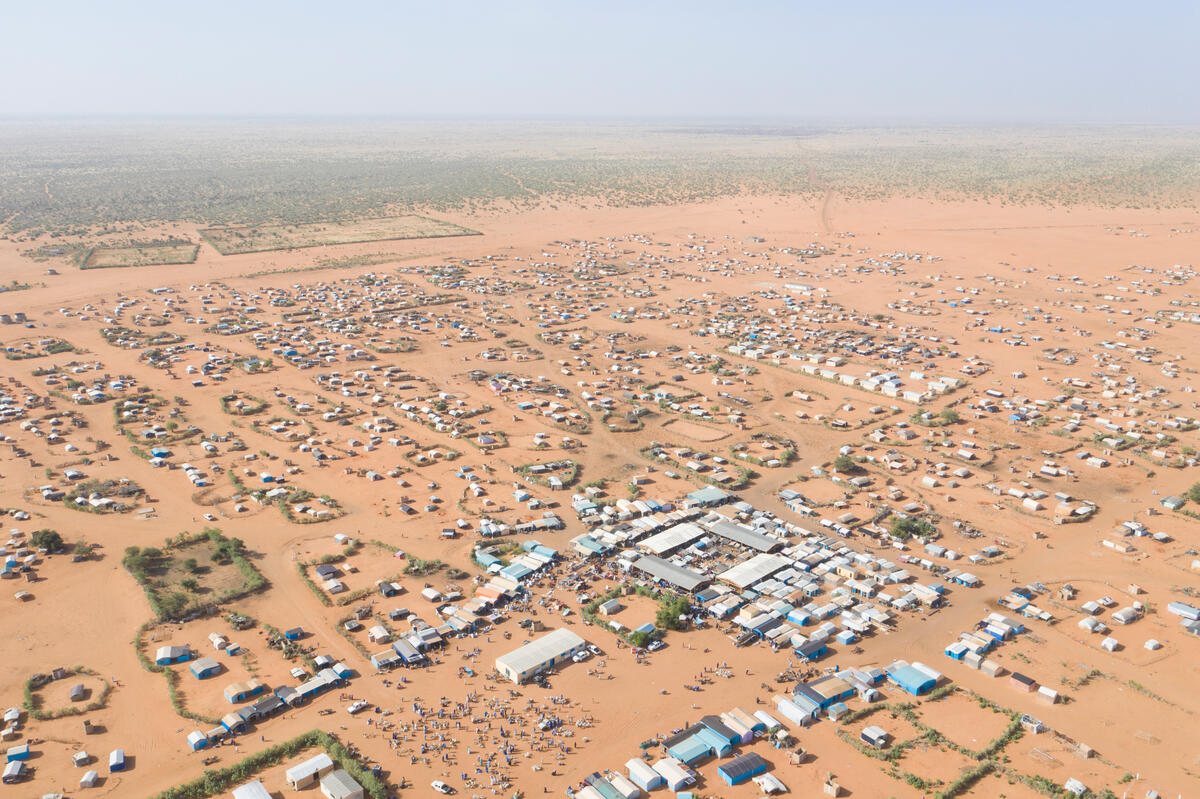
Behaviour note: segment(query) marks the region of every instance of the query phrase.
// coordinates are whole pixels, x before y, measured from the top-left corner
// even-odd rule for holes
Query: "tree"
[[[180,583],[181,587],[192,593],[196,593],[199,591],[200,585],[197,579],[193,577],[184,578]]]
[[[939,415],[942,421],[946,424],[953,424],[960,421],[960,417],[956,409],[948,407],[941,410]]]
[[[31,542],[35,548],[46,550],[48,552],[56,552],[62,548],[64,543],[61,536],[57,531],[48,528],[44,528],[34,532],[31,536]]]
[[[667,594],[660,599],[659,608],[656,614],[656,626],[662,629],[679,629],[685,624],[680,621],[680,616],[684,616],[690,611],[690,602],[684,597]]]
[[[635,631],[630,634],[629,639],[632,645],[636,647],[643,648],[647,646],[651,640],[651,634],[645,631]]]
[[[1194,484],[1184,492],[1184,498],[1196,503],[1200,504],[1200,482]]]
[[[173,592],[160,600],[160,614],[163,619],[177,619],[184,615],[190,601],[188,595],[182,592]]]
[[[73,554],[77,556],[88,557],[92,554],[93,546],[85,541],[79,541],[74,545]]]
[[[916,536],[928,536],[934,533],[935,529],[931,523],[925,520],[912,517],[897,517],[893,518],[890,528],[890,532],[893,537],[903,540]]]
[[[838,455],[833,464],[835,470],[842,473],[849,473],[857,471],[859,468],[856,462],[848,455]]]
[[[197,573],[199,566],[197,559],[193,558],[188,558],[183,561],[183,567],[186,572],[193,574]]]

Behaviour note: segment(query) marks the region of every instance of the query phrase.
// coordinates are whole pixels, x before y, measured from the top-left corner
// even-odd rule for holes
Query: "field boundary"
[[[248,225],[204,228],[198,231],[201,238],[223,256],[308,248],[389,241],[411,240],[484,235],[483,233],[446,221],[416,214],[409,214],[391,217],[376,217],[358,220],[358,223],[386,220],[417,220],[438,225],[446,231],[416,235],[362,235],[344,240],[334,240],[327,234],[324,241],[302,241],[276,246],[260,246],[248,243],[243,247],[230,247],[227,240],[220,238],[218,234],[229,234],[274,228],[300,228],[306,226],[353,227],[356,222],[314,222],[287,224]]]
[[[183,265],[196,263],[200,244],[182,241],[167,241],[121,247],[107,247],[101,246],[88,248],[80,257],[79,266],[80,270],[115,268],[136,268],[148,266],[173,265]],[[184,255],[177,259],[163,260],[151,260],[145,263],[117,264],[104,264],[92,263],[93,259],[98,253],[106,251],[140,251],[144,250],[170,248],[182,249],[190,247],[190,254]]]

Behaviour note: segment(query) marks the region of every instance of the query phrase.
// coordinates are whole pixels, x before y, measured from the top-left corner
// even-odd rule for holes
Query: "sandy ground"
[[[1141,775],[1132,790],[1189,795],[1200,769],[1194,737],[1179,732],[1197,727],[1197,647],[1164,608],[1200,587],[1187,550],[1197,542],[1195,520],[1158,509],[1158,500],[1196,483],[1195,468],[1165,468],[1143,453],[1104,469],[1086,468],[1068,454],[1049,458],[1074,467],[1075,477],[1029,478],[1051,451],[1097,446],[1086,429],[1074,438],[1008,423],[1006,411],[975,417],[969,406],[987,390],[1050,399],[1068,376],[1092,381],[1078,395],[1142,411],[1142,419],[1195,414],[1185,386],[1193,369],[1192,324],[1161,319],[1192,291],[1187,281],[1145,295],[1130,280],[1152,284],[1195,252],[1194,212],[933,203],[916,199],[820,208],[776,198],[748,198],[682,208],[550,210],[447,218],[485,235],[222,257],[204,244],[194,265],[47,274],[0,241],[0,274],[34,288],[0,296],[0,313],[25,312],[35,328],[0,327],[5,345],[28,336],[59,336],[83,351],[2,363],[5,384],[45,397],[49,388],[32,370],[72,362],[101,363],[76,379],[126,375],[165,398],[205,434],[235,433],[258,458],[253,463],[221,444],[211,458],[195,438],[172,446],[174,463],[220,464],[210,496],[198,496],[178,469],[154,469],[114,430],[111,404],[76,405],[58,396],[29,412],[29,420],[76,410],[86,422],[55,443],[10,421],[1,430],[29,454],[0,450],[0,504],[34,516],[8,525],[26,533],[44,527],[100,545],[98,558],[79,564],[60,554],[37,564],[38,582],[11,581],[0,633],[9,644],[0,671],[0,704],[18,706],[27,676],[61,666],[84,665],[115,684],[107,708],[87,714],[105,730],[85,738],[79,717],[29,722],[18,741],[36,741],[30,795],[75,785],[69,754],[83,747],[102,759],[117,746],[131,755],[132,769],[108,778],[97,794],[142,797],[202,773],[201,754],[188,752],[183,738],[198,725],[174,714],[163,677],[140,668],[131,642],[151,608],[120,560],[126,546],[158,546],[181,530],[200,531],[209,512],[226,536],[243,538],[271,588],[233,606],[280,629],[302,626],[309,647],[348,662],[359,674],[343,692],[393,712],[350,717],[336,694],[268,721],[217,754],[222,762],[317,726],[336,732],[421,796],[432,779],[446,779],[466,794],[559,792],[597,769],[620,768],[645,739],[737,705],[752,711],[787,659],[761,646],[735,650],[717,629],[671,634],[667,648],[637,664],[610,633],[566,622],[606,651],[606,658],[564,668],[546,689],[522,685],[519,698],[485,677],[495,659],[526,636],[511,618],[484,636],[453,641],[431,668],[378,677],[336,624],[351,608],[322,605],[299,578],[295,563],[335,552],[334,533],[383,543],[478,574],[469,557],[475,534],[443,539],[440,530],[481,511],[510,523],[539,514],[514,498],[514,481],[568,521],[565,530],[536,536],[561,551],[583,529],[570,510],[569,494],[522,482],[509,468],[566,456],[580,463],[580,483],[607,478],[611,496],[624,496],[629,478],[651,466],[637,451],[657,440],[730,458],[729,446],[761,428],[797,441],[798,459],[785,468],[765,469],[739,495],[756,506],[787,514],[775,492],[789,485],[841,512],[869,515],[868,499],[811,474],[846,445],[871,455],[872,406],[899,404],[881,424],[907,420],[914,407],[763,361],[725,387],[668,359],[669,346],[712,354],[732,341],[691,334],[709,316],[767,321],[776,301],[750,294],[811,280],[829,302],[958,340],[938,374],[974,356],[989,368],[931,410],[956,402],[965,420],[945,431],[951,439],[998,445],[979,465],[933,448],[922,426],[917,441],[897,447],[915,467],[905,472],[870,463],[867,473],[947,520],[965,520],[983,532],[983,540],[960,539],[945,523],[947,542],[966,550],[999,540],[1007,557],[977,570],[984,587],[953,592],[950,606],[933,615],[905,615],[894,631],[836,651],[824,665],[886,664],[896,657],[933,664],[957,683],[1092,745],[1102,758],[1084,761],[1030,735],[1008,749],[1015,770],[1120,790],[1125,773]],[[183,316],[219,317],[200,308],[203,294],[221,308],[233,299],[409,267],[492,257],[499,261],[470,268],[469,277],[525,283],[511,294],[485,295],[454,288],[471,307],[435,306],[424,312],[458,314],[484,340],[454,341],[448,327],[413,331],[414,351],[376,357],[413,375],[411,397],[448,392],[470,407],[492,406],[471,423],[507,433],[508,445],[487,453],[383,405],[398,430],[425,448],[455,449],[459,458],[418,467],[400,448],[352,446],[377,408],[314,382],[316,372],[352,373],[370,363],[343,360],[306,371],[291,366],[191,385],[207,354],[190,350],[167,371],[146,365],[141,350],[112,347],[100,334],[120,295],[134,299],[119,321],[161,311],[164,296],[188,301],[162,330],[239,355],[262,355],[248,335],[216,336]],[[1131,627],[1115,629],[1125,647],[1111,654],[1076,626],[1079,603],[1039,603],[1064,620],[1002,648],[997,659],[1072,698],[1053,707],[940,656],[943,646],[991,609],[1011,585],[1074,583],[1081,601],[1107,595],[1126,605],[1134,582],[1154,611]],[[471,369],[548,377],[584,408],[579,382],[638,378],[701,394],[703,406],[734,406],[718,390],[746,397],[744,425],[655,407],[639,432],[610,432],[591,409],[591,432],[579,435],[468,378]],[[813,758],[799,766],[761,741],[754,745],[794,793],[812,796],[830,771],[855,796],[922,796],[838,739],[825,720],[798,737]],[[346,515],[327,524],[297,525],[271,506],[236,512],[230,470],[250,484],[264,468],[282,474],[287,460],[300,465],[288,482],[336,500]],[[130,478],[146,489],[155,515],[83,513],[43,501],[37,489],[74,465],[92,478]],[[619,264],[646,252],[672,258],[582,287],[538,284],[528,265],[555,260],[558,273],[575,256],[552,243],[636,234],[645,241],[620,241]],[[1101,398],[1093,360],[1104,339],[1157,348],[1149,364],[1125,357],[1115,377],[1136,376],[1176,406]],[[1085,524],[1055,526],[1052,509],[1024,512],[983,486],[1015,486],[1022,481],[1098,504]],[[505,738],[469,720],[501,702],[517,728],[548,712],[570,719],[571,738]],[[179,683],[188,709],[216,716],[229,707],[219,691],[252,672],[236,658],[224,674],[200,683],[184,672]],[[294,419],[340,458],[321,469],[286,440],[250,427],[277,414]],[[578,350],[536,339],[538,315],[568,310],[598,337]],[[253,630],[236,634],[268,686],[290,683],[289,664]],[[968,748],[995,733],[994,725],[946,703],[941,730]],[[1166,545],[1140,538],[1126,555],[1100,545],[1116,524],[1135,517],[1173,537]],[[344,580],[351,591],[399,571],[387,553],[368,544]],[[399,606],[432,619],[419,590],[452,582],[443,575],[402,578],[405,594],[374,602],[378,613]],[[320,257],[394,253],[396,263],[244,278],[250,272],[312,268]],[[217,618],[154,631],[158,643],[188,643],[207,654],[207,634],[226,628]],[[938,752],[914,750],[904,768],[948,783],[962,765]],[[361,410],[346,426],[289,410],[288,396]],[[470,692],[479,697],[451,730],[436,729],[413,709],[465,702]],[[777,269],[745,253],[820,245],[823,257]],[[479,352],[514,338],[544,353],[538,361],[489,363]],[[924,253],[900,275],[855,272],[853,266],[886,253]],[[231,417],[217,399],[234,388],[270,403],[259,416]],[[954,490],[919,482],[939,459],[973,470]],[[755,786],[725,787],[713,761],[701,767],[701,793],[756,797]],[[498,751],[504,740],[513,745],[512,766],[491,762],[513,787],[492,786],[477,758]],[[462,465],[491,469],[486,506],[453,473]],[[666,478],[658,466],[643,495],[675,498],[699,482]],[[633,362],[605,357],[610,333],[640,338],[622,347],[658,353]],[[936,292],[970,288],[979,319],[949,311]],[[1031,795],[994,775],[975,787],[974,796]],[[1045,338],[1017,348],[985,329],[993,324]],[[682,687],[721,661],[732,671],[691,693]],[[258,302],[267,331],[297,309]],[[1041,356],[1051,344],[1079,355],[1073,366]],[[84,465],[63,443],[93,452],[99,439],[111,445]],[[702,239],[728,250],[702,258],[686,248]],[[431,293],[440,291],[419,275],[400,273],[396,278]],[[1046,274],[1084,279],[1068,296]],[[690,316],[677,311],[688,299],[709,302]],[[1104,673],[1079,688],[1070,683],[1091,668]],[[1180,364],[1182,379],[1161,375],[1163,361]],[[629,325],[611,316],[631,306],[640,315]],[[1171,452],[1195,443],[1195,432],[1182,432]],[[335,311],[329,296],[300,303]],[[580,442],[569,452],[556,446],[564,435]],[[1133,327],[1152,331],[1145,343],[1130,337]],[[1164,644],[1156,653],[1141,647],[1152,636]],[[535,448],[535,433],[546,433],[550,449]],[[485,321],[500,311],[519,324]],[[20,588],[33,593],[26,603],[10,598]],[[1046,323],[1033,305],[1063,318]],[[375,482],[358,473],[398,474]],[[62,704],[50,688],[45,707]],[[1104,303],[1135,313],[1102,312]]]

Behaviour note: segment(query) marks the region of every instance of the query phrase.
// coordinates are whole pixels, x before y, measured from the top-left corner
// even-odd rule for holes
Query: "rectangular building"
[[[511,652],[496,659],[495,666],[500,673],[515,683],[520,684],[537,674],[571,658],[575,654],[584,649],[586,642],[572,631],[565,629],[557,629]]]

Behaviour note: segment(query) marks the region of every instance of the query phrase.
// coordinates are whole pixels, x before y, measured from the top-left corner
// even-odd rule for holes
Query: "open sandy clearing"
[[[730,433],[688,421],[675,419],[665,422],[662,426],[664,430],[668,429],[673,433],[677,433],[691,439],[706,442],[717,441],[728,437]]]

